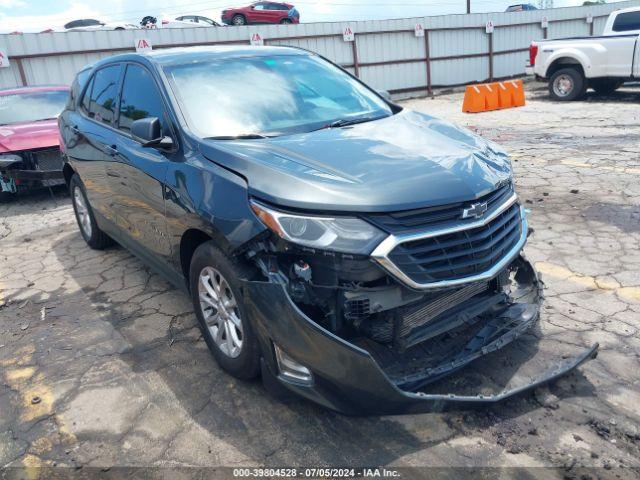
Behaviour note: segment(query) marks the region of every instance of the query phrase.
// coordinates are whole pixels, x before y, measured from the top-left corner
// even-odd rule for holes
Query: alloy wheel
[[[86,237],[90,239],[92,232],[91,220],[89,210],[83,193],[81,189],[76,185],[73,191],[73,198],[74,204],[76,208],[76,213],[79,225]]]
[[[239,308],[234,295],[227,281],[218,270],[212,267],[204,267],[199,275],[198,289],[201,313],[215,343],[221,352],[232,358],[238,357],[242,351],[243,339],[243,331]]]

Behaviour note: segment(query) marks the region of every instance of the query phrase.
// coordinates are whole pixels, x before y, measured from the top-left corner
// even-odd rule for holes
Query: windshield
[[[67,90],[58,90],[56,91],[28,92],[6,95],[0,95],[0,125],[34,122],[41,120],[56,118],[63,110],[69,94]]]
[[[254,135],[274,136],[311,131],[326,127],[338,120],[367,121],[391,115],[393,111],[380,97],[335,66],[315,56],[291,55],[273,56],[245,57],[170,66],[165,70],[190,127],[199,137],[232,137]]]

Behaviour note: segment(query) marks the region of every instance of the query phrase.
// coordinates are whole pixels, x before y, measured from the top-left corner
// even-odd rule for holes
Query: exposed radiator
[[[489,282],[480,282],[455,290],[450,293],[446,293],[436,299],[424,304],[408,308],[399,316],[399,320],[397,328],[397,335],[400,337],[405,337],[410,334],[413,330],[426,324],[445,312],[477,295],[486,291],[489,287]]]

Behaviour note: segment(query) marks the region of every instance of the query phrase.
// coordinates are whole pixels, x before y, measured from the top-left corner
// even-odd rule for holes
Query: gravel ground
[[[609,97],[564,104],[549,102],[544,91],[529,87],[527,107],[473,115],[461,114],[461,94],[409,101],[404,105],[462,124],[505,146],[512,154],[519,192],[531,211],[530,224],[535,230],[525,249],[546,282],[544,311],[539,326],[526,338],[466,369],[462,375],[433,388],[501,387],[529,374],[529,370],[600,341],[600,356],[552,386],[494,408],[469,412],[362,418],[344,417],[299,400],[283,402],[268,395],[259,382],[239,382],[222,373],[210,356],[196,326],[189,300],[119,246],[98,253],[86,247],[78,232],[68,197],[59,190],[53,200],[47,193],[29,194],[0,207],[0,466],[64,466],[91,472],[91,467],[140,466],[172,467],[267,466],[512,467],[555,467],[528,471],[525,475],[554,478],[637,478],[640,474],[640,389],[638,373],[640,349],[640,89],[624,89]],[[478,473],[471,468],[457,472],[456,477]]]

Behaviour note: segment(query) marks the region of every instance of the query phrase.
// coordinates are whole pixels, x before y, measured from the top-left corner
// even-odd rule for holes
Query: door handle
[[[109,155],[114,156],[118,154],[118,150],[116,145],[106,145],[105,148],[106,151]]]
[[[73,125],[75,126],[71,126],[71,130],[76,134],[79,134],[80,133],[79,129],[77,125]]]

